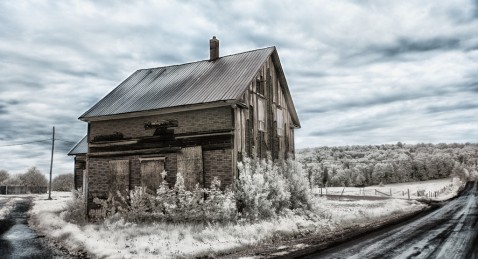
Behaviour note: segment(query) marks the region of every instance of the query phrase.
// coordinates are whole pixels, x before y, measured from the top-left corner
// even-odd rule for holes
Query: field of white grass
[[[122,221],[100,223],[81,226],[69,223],[64,220],[61,213],[71,198],[71,193],[53,192],[53,201],[46,200],[46,195],[40,195],[35,198],[30,221],[31,225],[51,239],[60,241],[70,250],[86,250],[92,257],[107,258],[169,258],[202,256],[207,255],[214,256],[222,253],[280,240],[291,239],[297,236],[312,235],[323,237],[329,237],[348,229],[362,227],[399,216],[421,210],[427,206],[413,199],[349,200],[333,200],[317,195],[313,198],[315,206],[310,213],[295,214],[291,212],[276,218],[254,222],[248,222],[244,221],[226,224],[175,224],[169,223],[135,224]],[[418,183],[389,185],[382,187],[367,187],[366,191],[381,188],[384,192],[392,187],[392,195],[409,188],[411,192],[422,189],[431,190],[437,190],[451,184],[450,180],[441,180]],[[330,191],[339,191],[343,188],[331,188]],[[459,190],[457,186],[449,190]],[[348,189],[350,195],[354,189]]]
[[[434,200],[445,200],[454,197],[460,187],[463,183],[459,183],[453,184],[453,179],[449,178],[441,179],[425,181],[401,183],[369,186],[363,188],[359,187],[339,187],[317,188],[313,190],[315,194],[320,195],[320,194],[354,196],[369,196],[388,197],[408,199],[408,194],[410,195],[410,199],[427,198]]]
[[[0,195],[0,220],[4,219],[6,216],[10,214],[11,210],[13,210],[15,202],[19,199],[21,199],[17,197],[21,197],[21,195],[16,195],[12,196],[8,195]],[[25,195],[24,195],[23,196],[27,196]]]

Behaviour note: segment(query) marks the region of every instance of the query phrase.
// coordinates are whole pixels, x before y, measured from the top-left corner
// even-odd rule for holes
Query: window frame
[[[258,103],[257,112],[258,114],[257,119],[258,127],[258,131],[265,132],[266,132],[266,124],[265,126],[266,118],[266,105],[265,101],[267,101],[263,98],[258,98]],[[262,116],[262,121],[261,119]]]
[[[276,120],[277,130],[277,134],[279,137],[283,137],[284,135],[284,110],[280,108],[277,108],[276,113]],[[280,117],[280,121],[279,122],[279,117]],[[279,115],[280,113],[280,116]]]

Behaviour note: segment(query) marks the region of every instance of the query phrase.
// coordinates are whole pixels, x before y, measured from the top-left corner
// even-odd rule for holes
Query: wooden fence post
[[[341,194],[339,198],[339,202],[340,201],[345,189],[345,187],[344,187]]]
[[[408,198],[410,201],[410,193],[409,189],[407,189],[408,194]]]

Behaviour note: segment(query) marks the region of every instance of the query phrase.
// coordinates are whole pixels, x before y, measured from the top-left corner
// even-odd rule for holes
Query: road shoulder
[[[391,215],[367,225],[354,225],[336,232],[332,235],[310,235],[283,241],[255,246],[251,246],[235,251],[218,255],[217,258],[303,258],[303,257],[339,244],[354,239],[372,232],[381,230],[394,225],[399,225],[414,220],[431,212],[441,206],[440,203],[429,203],[427,207],[421,210],[397,215]]]

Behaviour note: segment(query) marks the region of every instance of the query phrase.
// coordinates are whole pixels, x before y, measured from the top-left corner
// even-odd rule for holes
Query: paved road
[[[478,258],[478,194],[476,182],[469,182],[462,193],[459,197],[447,203],[438,209],[416,220],[382,230],[342,244],[310,256],[307,258],[444,258],[448,259],[463,258]]]
[[[3,219],[0,219],[0,258],[4,259],[31,258],[60,258],[69,257],[61,252],[46,246],[46,240],[37,234],[35,231],[28,227],[28,216],[27,212],[31,205],[30,198],[24,197],[26,198],[17,199],[15,206],[8,216]],[[1,201],[0,207],[4,205],[5,201]]]

